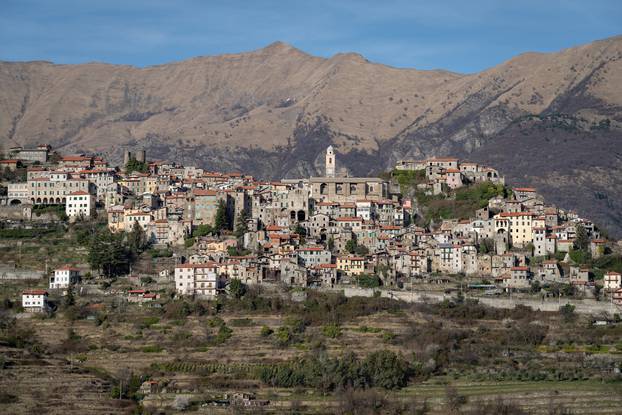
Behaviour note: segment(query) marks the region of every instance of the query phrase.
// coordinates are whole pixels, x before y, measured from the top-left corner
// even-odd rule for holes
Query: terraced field
[[[191,411],[202,413],[236,413],[243,409],[210,405],[228,393],[249,393],[271,403],[261,410],[271,413],[337,413],[524,414],[618,414],[622,383],[615,371],[622,366],[622,326],[592,327],[587,316],[579,315],[566,321],[557,313],[540,313],[528,309],[498,310],[475,304],[408,304],[380,298],[348,298],[311,292],[304,303],[287,302],[287,294],[265,291],[251,292],[241,300],[225,299],[214,302],[170,300],[164,291],[158,307],[131,305],[111,296],[78,296],[76,306],[65,306],[59,300],[59,309],[53,317],[26,316],[4,309],[2,323],[16,333],[30,333],[27,344],[10,346],[10,332],[5,331],[0,342],[3,358],[0,373],[0,413],[133,413],[178,413],[173,404],[182,397],[188,397]],[[352,352],[360,362],[378,350],[391,352],[410,365],[407,384],[390,387],[354,388],[318,387],[310,377],[287,386],[278,379],[267,382],[264,369],[285,366],[308,359],[340,359]],[[136,389],[147,379],[157,382],[159,390],[145,396]],[[121,382],[134,382],[134,392],[124,390],[122,399],[113,399]],[[284,343],[280,337],[284,329],[291,337]],[[8,316],[18,317],[10,327]],[[293,372],[303,366],[291,366]]]
[[[44,414],[127,414],[129,409],[134,406],[131,402],[111,399],[110,394],[111,385],[110,381],[97,376],[84,368],[72,365],[66,360],[53,357],[38,357],[23,351],[2,347],[0,351],[5,366],[0,371],[0,390],[2,394],[3,402],[0,406],[0,411],[5,414],[31,414],[35,413]]]

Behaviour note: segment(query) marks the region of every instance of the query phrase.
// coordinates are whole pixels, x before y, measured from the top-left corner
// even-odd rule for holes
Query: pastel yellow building
[[[337,270],[341,271],[347,275],[359,275],[365,272],[365,259],[362,257],[348,256],[346,257],[339,257],[337,260]]]
[[[533,241],[533,234],[534,214],[530,212],[504,212],[495,216],[494,219],[495,233],[507,233],[509,242],[514,246],[522,247]]]

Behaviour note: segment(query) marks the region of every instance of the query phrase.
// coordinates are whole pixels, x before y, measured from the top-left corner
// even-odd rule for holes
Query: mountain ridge
[[[527,52],[473,75],[437,70],[402,69],[372,62],[357,53],[338,53],[328,58],[316,57],[280,41],[250,52],[201,57],[142,68],[102,63],[63,65],[41,62],[0,62],[0,146],[48,143],[65,152],[98,152],[118,162],[124,149],[146,148],[151,157],[176,160],[214,169],[243,170],[265,178],[288,177],[315,174],[322,169],[322,150],[332,143],[342,164],[354,174],[368,174],[390,168],[398,159],[450,155],[496,163],[512,184],[536,184],[549,189],[555,202],[593,218],[622,236],[622,140],[622,36],[618,36],[550,53]],[[573,166],[550,158],[549,152],[567,160],[579,160],[570,152],[585,151],[585,172],[600,171],[598,176],[573,172]],[[576,200],[563,183],[572,183],[579,173],[580,191],[589,196],[586,201]],[[513,154],[523,154],[529,162],[512,162]],[[535,165],[541,178],[533,174]],[[539,149],[529,153],[527,146]]]

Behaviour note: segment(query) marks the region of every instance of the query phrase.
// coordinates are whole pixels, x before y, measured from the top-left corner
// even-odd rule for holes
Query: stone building
[[[355,202],[358,200],[376,200],[388,198],[388,184],[385,180],[378,178],[320,177],[310,177],[311,197],[317,201],[350,202]]]

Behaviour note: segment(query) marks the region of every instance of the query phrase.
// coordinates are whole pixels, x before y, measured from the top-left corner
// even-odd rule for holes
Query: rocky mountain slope
[[[371,174],[391,167],[400,158],[453,155],[494,165],[505,174],[510,184],[532,185],[546,192],[548,200],[591,217],[617,235],[622,235],[622,36],[552,53],[526,53],[483,72],[466,75],[437,70],[397,69],[373,63],[356,54],[339,54],[327,59],[311,56],[280,41],[254,52],[191,59],[186,61],[144,68],[96,63],[77,65],[56,65],[46,62],[0,63],[0,145],[48,143],[64,152],[96,151],[118,162],[124,149],[146,148],[150,158],[172,159],[213,169],[247,171],[262,177],[290,177],[316,174],[322,167],[322,152],[329,143],[335,146],[341,163],[354,174]]]

